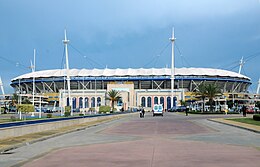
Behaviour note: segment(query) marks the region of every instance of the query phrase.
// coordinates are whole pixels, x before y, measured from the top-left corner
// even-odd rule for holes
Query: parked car
[[[186,106],[177,106],[173,107],[169,109],[168,108],[168,112],[184,112],[186,110]]]
[[[47,113],[52,113],[54,112],[50,109],[48,109],[44,112]]]
[[[249,105],[246,109],[246,113],[253,114],[255,112],[254,107],[251,107]]]

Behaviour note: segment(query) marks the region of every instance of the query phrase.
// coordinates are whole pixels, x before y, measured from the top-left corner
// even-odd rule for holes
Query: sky
[[[64,29],[67,29],[67,36],[70,41],[68,48],[70,67],[78,69],[85,68],[89,69],[96,68],[156,68],[171,67],[171,45],[169,40],[173,26],[175,31],[175,64],[176,68],[185,67],[202,67],[223,69],[238,72],[240,59],[244,56],[245,62],[241,73],[251,78],[252,85],[248,90],[255,93],[260,73],[260,0],[151,0],[51,0],[0,0],[0,74],[6,92],[11,94],[14,90],[10,87],[11,79],[31,71],[30,62],[33,58],[33,50],[36,49],[36,71],[50,69],[62,69],[65,63],[64,52],[64,46],[62,42],[64,38]]]

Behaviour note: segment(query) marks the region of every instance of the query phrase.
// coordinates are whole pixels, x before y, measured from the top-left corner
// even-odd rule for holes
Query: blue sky
[[[251,78],[253,84],[249,91],[255,91],[260,74],[260,0],[254,0],[154,0],[40,0],[0,0],[0,72],[6,92],[12,93],[12,89],[9,85],[12,78],[30,71],[30,62],[33,58],[33,49],[37,49],[36,62],[36,70],[53,69],[62,68],[64,63],[64,47],[62,41],[64,37],[64,29],[67,28],[67,35],[70,41],[69,50],[70,68],[126,68],[148,68],[153,67],[157,68],[170,66],[171,58],[171,46],[168,45],[172,27],[175,26],[176,45],[175,49],[176,67],[203,67],[227,69],[237,72],[239,60],[243,57],[248,58],[241,73]]]

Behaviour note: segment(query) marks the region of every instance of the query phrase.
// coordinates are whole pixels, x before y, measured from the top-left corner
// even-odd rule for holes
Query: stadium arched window
[[[95,107],[95,97],[92,97],[91,100],[91,107]]]
[[[85,108],[89,108],[89,98],[87,96],[85,99]]]
[[[171,107],[171,97],[167,97],[167,109],[170,109]]]
[[[151,107],[152,106],[151,103],[151,97],[148,97],[147,100],[147,107]]]
[[[164,98],[165,97],[160,97],[160,104],[162,104],[164,108]]]
[[[158,97],[154,97],[154,104],[158,104]]]
[[[83,108],[83,98],[81,96],[79,99],[79,108]]]
[[[72,108],[75,109],[76,107],[76,99],[77,98],[73,97],[72,102]]]
[[[98,107],[101,106],[101,98],[99,96],[97,99],[97,105]]]
[[[175,96],[173,99],[173,106],[176,107],[177,102],[177,98]]]
[[[141,105],[142,107],[146,107],[146,99],[147,98],[143,97],[141,99]]]

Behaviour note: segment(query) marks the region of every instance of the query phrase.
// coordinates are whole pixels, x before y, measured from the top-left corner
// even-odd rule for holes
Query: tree
[[[113,90],[111,90],[107,93],[108,97],[106,99],[111,101],[112,103],[112,108],[114,112],[114,103],[116,102],[121,98],[120,93],[121,92],[111,89]]]
[[[12,102],[16,104],[17,104],[18,100],[18,96],[15,92],[12,97]]]
[[[32,103],[28,98],[24,98],[26,99],[23,99],[22,104],[32,104]]]
[[[30,112],[34,112],[34,106],[30,104],[20,104],[18,105],[17,106],[17,110],[23,112],[27,113]]]
[[[206,97],[208,97],[210,106],[210,110],[212,113],[213,109],[213,106],[214,98],[217,96],[221,95],[221,93],[217,86],[213,84],[206,84],[202,83],[204,84],[199,85],[197,90],[198,91],[194,93],[199,96],[200,96],[200,97],[203,101],[203,113],[205,110],[205,101]]]
[[[255,106],[259,108],[260,108],[260,101],[257,101]]]
[[[18,106],[17,104],[17,108],[19,111],[26,112],[34,112],[34,106],[30,104],[19,104]]]
[[[210,110],[212,113],[213,109],[213,102],[215,97],[221,95],[221,93],[217,86],[213,84],[207,84],[209,85],[205,85],[205,87],[207,94],[206,92],[208,99],[209,97]]]
[[[199,96],[202,100],[203,102],[203,108],[202,112],[205,112],[205,98],[207,97],[207,93],[206,86],[203,82],[203,84],[199,85],[196,92],[195,91],[195,95]]]
[[[186,106],[187,104],[188,103],[184,100],[180,100],[181,107],[182,106]]]

